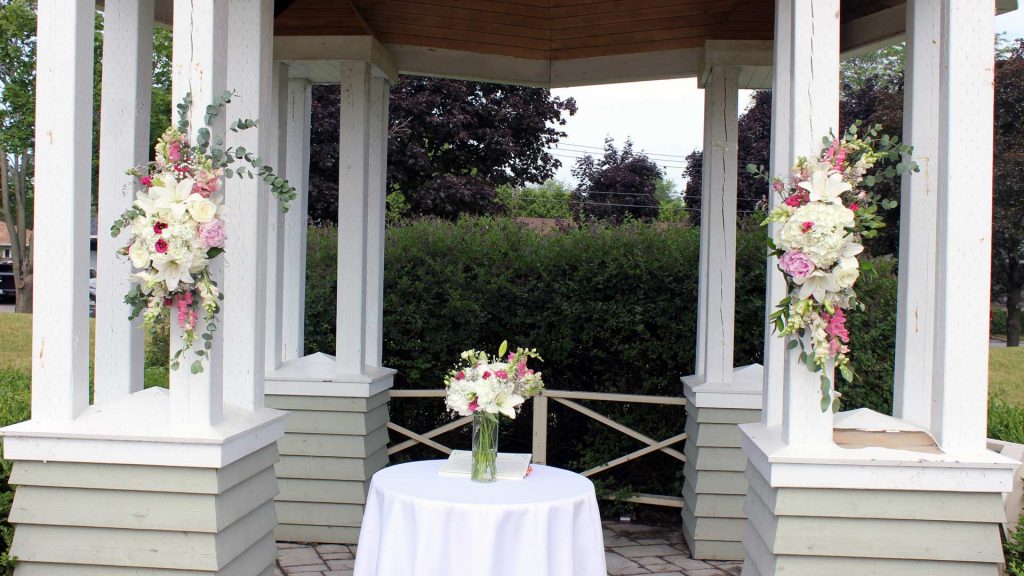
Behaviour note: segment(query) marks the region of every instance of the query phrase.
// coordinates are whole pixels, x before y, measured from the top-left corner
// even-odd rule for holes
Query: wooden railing
[[[544,465],[547,460],[547,441],[549,406],[551,400],[645,444],[644,447],[581,472],[585,476],[590,477],[654,452],[661,452],[685,464],[686,457],[682,452],[671,447],[687,438],[686,434],[682,433],[660,440],[653,439],[582,404],[577,401],[590,401],[685,406],[686,398],[678,397],[553,390],[545,390],[533,399],[533,425],[532,444],[533,462]],[[427,446],[445,454],[450,454],[452,449],[435,440],[439,436],[470,424],[473,417],[462,417],[427,432],[418,433],[393,422],[388,423],[388,429],[408,439],[388,447],[388,454],[392,455],[419,444]],[[673,495],[637,494],[626,498],[607,497],[622,501],[680,508],[684,505],[682,497]],[[391,390],[391,399],[412,398],[443,398],[446,392],[441,389],[428,390]]]

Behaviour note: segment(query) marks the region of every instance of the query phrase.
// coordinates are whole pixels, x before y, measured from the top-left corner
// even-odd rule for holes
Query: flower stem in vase
[[[478,482],[494,482],[496,478],[496,467],[498,420],[498,415],[478,412],[473,416],[472,443],[472,459],[471,480]]]

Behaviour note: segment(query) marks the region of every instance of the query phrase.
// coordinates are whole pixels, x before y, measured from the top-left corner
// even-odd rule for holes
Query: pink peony
[[[167,252],[168,248],[167,242],[162,238],[157,240],[154,247],[157,252],[162,254]]]
[[[791,250],[784,253],[779,260],[779,266],[782,271],[793,278],[804,278],[810,275],[815,269],[813,262],[806,255],[799,251],[795,250]]]
[[[199,225],[198,232],[198,236],[208,247],[213,248],[223,247],[226,236],[224,221],[217,217],[209,222]]]
[[[173,162],[179,162],[181,159],[181,150],[182,146],[180,141],[173,141],[168,146],[168,159]]]

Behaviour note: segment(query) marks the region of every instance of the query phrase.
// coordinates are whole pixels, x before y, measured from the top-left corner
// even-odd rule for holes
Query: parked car
[[[13,268],[12,262],[8,261],[4,262],[0,262],[0,301],[13,301],[15,297],[15,286]]]

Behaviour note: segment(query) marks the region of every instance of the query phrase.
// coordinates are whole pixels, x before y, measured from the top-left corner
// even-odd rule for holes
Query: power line
[[[592,146],[572,143],[570,142],[559,142],[554,145],[557,146],[561,145],[568,146],[572,146],[580,148],[595,150],[602,152],[606,149],[602,146]],[[686,155],[674,154],[666,154],[644,151],[646,150],[641,150],[642,153],[651,156],[663,156],[685,158]]]

